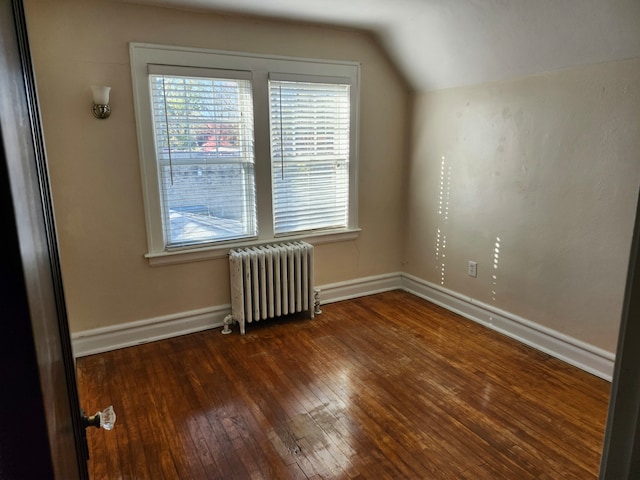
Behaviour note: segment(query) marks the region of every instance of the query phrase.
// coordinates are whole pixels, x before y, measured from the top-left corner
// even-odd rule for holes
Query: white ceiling
[[[133,2],[303,21],[364,29],[374,33],[414,89],[423,91],[474,84],[608,61],[640,57],[640,0],[124,0]]]

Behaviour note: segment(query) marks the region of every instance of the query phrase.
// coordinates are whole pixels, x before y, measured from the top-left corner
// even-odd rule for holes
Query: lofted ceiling
[[[596,63],[640,57],[640,0],[124,0],[137,3],[301,21],[367,30],[377,36],[389,55],[415,90],[425,91],[487,82]]]

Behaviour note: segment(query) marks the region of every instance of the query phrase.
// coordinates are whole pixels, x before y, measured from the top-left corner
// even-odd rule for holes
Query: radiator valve
[[[224,335],[228,335],[231,333],[231,329],[229,327],[233,322],[233,315],[230,314],[226,316],[222,322],[224,326],[222,330],[222,334]]]
[[[314,314],[321,314],[322,312],[320,308],[320,289],[315,289],[314,292]]]
[[[233,321],[233,316],[230,314],[224,318],[223,323],[224,327],[221,333],[226,335],[232,333],[232,331],[230,328],[230,326]]]

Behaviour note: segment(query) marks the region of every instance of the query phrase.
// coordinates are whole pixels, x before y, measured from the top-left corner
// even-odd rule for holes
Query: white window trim
[[[303,239],[315,244],[351,240],[358,237],[358,129],[360,69],[358,63],[351,62],[272,56],[194,48],[137,43],[130,43],[130,52],[135,110],[145,212],[148,252],[145,256],[152,266],[196,261],[222,257],[231,248],[294,239]],[[179,249],[165,250],[155,150],[147,66],[152,64],[177,66],[250,71],[254,80],[255,162],[257,212],[259,233],[257,238]],[[349,174],[349,223],[346,229],[326,230],[299,235],[275,236],[273,232],[269,138],[269,103],[267,83],[269,75],[281,77],[302,75],[306,78],[317,77],[318,81],[333,81],[337,78],[348,79],[351,85],[351,128]]]
[[[221,243],[214,246],[203,247],[180,251],[175,250],[162,252],[157,254],[149,253],[145,255],[149,262],[149,266],[160,266],[181,263],[185,263],[227,257],[229,249],[237,247],[249,247],[269,243],[262,240],[254,240],[252,241]],[[358,238],[358,235],[361,230],[357,229],[344,229],[330,233],[316,234],[308,234],[296,236],[278,237],[271,241],[303,240],[313,245],[354,240]]]

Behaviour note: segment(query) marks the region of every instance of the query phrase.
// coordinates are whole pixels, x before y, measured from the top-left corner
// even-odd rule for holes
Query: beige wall
[[[619,62],[603,64],[492,84],[418,94],[414,107],[412,151],[408,184],[405,266],[403,271],[611,352],[615,352],[638,187],[640,183],[640,59]],[[467,261],[478,261],[478,278],[467,277]],[[440,199],[444,204],[439,214]]]
[[[150,268],[143,256],[147,247],[131,83],[128,42],[146,42],[312,58],[356,61],[362,64],[361,76],[359,210],[361,233],[358,240],[317,246],[316,284],[321,285],[401,270],[403,168],[405,161],[408,93],[405,85],[369,36],[358,32],[204,14],[95,0],[26,0],[28,27],[40,99],[59,237],[63,278],[72,332],[179,313],[229,303],[227,259]],[[112,117],[102,122],[92,118],[90,84],[112,85]]]
[[[71,326],[74,332],[229,303],[227,262],[223,259],[151,268],[144,258],[146,239],[127,43],[133,41],[362,62],[360,165],[360,239],[317,246],[316,284],[322,285],[401,270],[470,298],[609,351],[614,351],[618,332],[636,194],[640,180],[640,59],[603,64],[492,84],[417,94],[411,103],[413,119],[409,117],[407,88],[369,35],[351,31],[90,0],[26,0],[28,26],[38,84],[59,234],[62,265]],[[113,115],[107,122],[92,119],[89,84],[111,84]],[[478,278],[467,277],[467,260],[478,261]],[[413,128],[410,143],[402,130]]]

